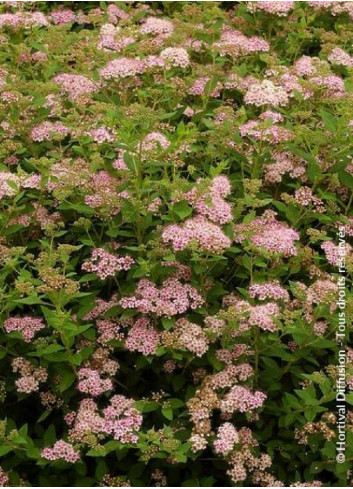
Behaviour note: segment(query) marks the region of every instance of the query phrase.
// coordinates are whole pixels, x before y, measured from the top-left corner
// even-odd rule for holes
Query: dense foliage
[[[0,184],[1,328],[0,339],[1,485],[58,486],[349,486],[353,459],[353,394],[348,392],[346,463],[336,463],[337,415],[335,404],[339,323],[338,288],[341,241],[346,255],[346,317],[352,319],[353,303],[350,287],[353,268],[353,160],[353,2],[282,2],[1,2],[0,23]],[[353,388],[353,351],[347,346],[346,389]]]

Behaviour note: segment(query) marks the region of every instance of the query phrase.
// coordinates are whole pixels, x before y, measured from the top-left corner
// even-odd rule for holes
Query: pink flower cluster
[[[28,394],[39,390],[39,384],[45,382],[46,382],[48,375],[46,370],[42,367],[37,368],[29,361],[22,357],[16,357],[12,362],[12,368],[13,372],[18,373],[22,376],[19,379],[15,381],[15,384],[18,392]]]
[[[311,83],[316,85],[321,88],[326,89],[323,92],[324,97],[329,98],[341,98],[346,94],[346,90],[344,84],[344,80],[337,75],[327,75],[325,76],[319,76],[311,78],[310,81]]]
[[[161,199],[158,197],[151,201],[147,208],[148,211],[152,213],[158,213],[158,212],[160,208],[163,203]]]
[[[258,36],[248,37],[238,30],[234,30],[227,28],[222,31],[220,40],[216,42],[212,45],[215,49],[219,51],[222,56],[230,55],[232,56],[236,56],[252,54],[258,52],[268,52],[270,48],[268,42]]]
[[[82,75],[70,74],[64,73],[58,75],[52,80],[59,85],[64,93],[67,93],[69,98],[73,101],[80,101],[85,100],[85,96],[86,96],[98,90],[99,86],[94,82],[87,78],[86,76]]]
[[[239,130],[242,137],[247,137],[252,138],[256,140],[264,141],[272,144],[276,144],[288,141],[292,139],[293,135],[291,131],[285,128],[274,123],[270,126],[260,120],[251,120],[239,126]]]
[[[227,414],[231,414],[237,411],[242,412],[242,413],[252,411],[262,406],[267,396],[260,391],[251,392],[251,390],[246,387],[238,385],[234,385],[231,389],[220,402],[220,406],[221,412]]]
[[[349,1],[325,1],[314,0],[307,3],[316,10],[321,10],[326,9],[330,11],[333,16],[335,16],[343,13],[347,13],[352,21],[353,17],[353,4]]]
[[[336,245],[331,241],[325,241],[321,246],[325,253],[327,261],[333,266],[337,267],[342,259],[349,256],[352,251],[352,247],[347,243],[343,246]]]
[[[35,174],[35,173],[25,177],[21,184],[22,188],[32,188],[40,189],[40,185],[41,181],[42,178],[40,174]]]
[[[4,471],[2,467],[0,467],[0,487],[10,487],[10,483],[8,473]]]
[[[285,106],[289,101],[289,97],[286,90],[282,87],[273,83],[269,80],[264,80],[260,83],[256,84],[251,84],[244,97],[244,102],[248,104],[254,105],[258,107],[267,105],[276,107],[277,106]]]
[[[129,169],[128,168],[124,160],[124,154],[127,153],[123,150],[118,150],[116,159],[113,161],[112,166],[116,169],[121,171],[125,171]]]
[[[217,437],[214,443],[214,449],[217,454],[226,455],[230,452],[239,441],[239,436],[237,431],[232,423],[226,422],[221,425],[218,429],[217,433]]]
[[[154,151],[160,148],[163,150],[167,149],[170,145],[170,143],[168,140],[162,133],[158,132],[153,132],[149,134],[142,140],[141,145],[141,150],[144,152]]]
[[[227,387],[232,387],[236,382],[241,381],[245,381],[252,376],[254,372],[252,366],[246,363],[235,365],[230,364],[234,359],[234,352],[227,350],[218,350],[216,355],[219,360],[227,364],[225,369],[213,375],[210,384],[214,389],[223,389]]]
[[[110,253],[102,248],[97,248],[92,251],[91,258],[82,265],[82,270],[95,273],[99,278],[103,280],[111,276],[111,277],[115,276],[117,272],[124,270],[126,271],[130,269],[134,262],[133,258],[127,256],[123,257]]]
[[[276,221],[268,225],[263,231],[259,231],[251,237],[251,241],[257,248],[263,248],[267,251],[274,253],[282,254],[286,257],[292,256],[297,254],[297,249],[295,246],[294,241],[299,240],[299,235],[296,231],[281,224]]]
[[[195,243],[199,249],[214,253],[218,253],[229,247],[231,245],[231,241],[218,226],[210,222],[202,216],[199,215],[186,221],[180,225],[174,224],[167,226],[163,232],[162,237],[163,241],[172,245],[174,251],[183,250],[194,243]]]
[[[12,197],[17,194],[16,193],[16,188],[19,188],[20,184],[20,178],[16,175],[13,174],[9,172],[6,172],[0,171],[0,199],[4,198],[5,197]]]
[[[176,67],[185,68],[189,66],[190,62],[188,54],[186,50],[182,48],[176,47],[169,47],[165,49],[160,53],[161,58],[166,62],[166,67]]]
[[[154,354],[159,343],[159,334],[153,326],[152,327],[148,318],[142,317],[135,321],[128,333],[125,343],[125,348],[130,351],[136,351],[141,353],[146,356]]]
[[[103,78],[107,80],[114,79],[120,79],[128,77],[135,76],[141,74],[145,71],[145,66],[144,62],[138,59],[134,58],[121,57],[113,60],[109,62],[105,67],[100,70],[100,74]]]
[[[267,13],[276,15],[279,17],[284,17],[288,15],[291,10],[293,10],[295,3],[294,1],[258,1],[254,2],[247,2],[247,7],[249,11],[261,10]]]
[[[61,139],[65,137],[70,133],[70,129],[59,121],[52,122],[50,121],[45,121],[40,123],[32,128],[31,133],[32,140],[36,142],[41,142],[46,140],[50,140],[54,137],[60,137]]]
[[[96,324],[99,335],[98,339],[99,343],[103,344],[107,344],[110,340],[122,340],[124,337],[123,333],[120,331],[121,327],[117,322],[107,319],[101,319],[103,320],[98,320]],[[87,314],[84,319],[87,320]]]
[[[189,201],[197,212],[199,214],[207,218],[216,223],[223,224],[232,221],[232,210],[230,204],[223,199],[231,193],[231,186],[228,178],[224,176],[217,176],[212,181],[209,187],[206,191],[202,187],[202,183],[200,182],[191,190],[185,194],[185,198]]]
[[[110,400],[110,404],[103,411],[102,416],[99,412],[97,404],[91,399],[86,399],[81,402],[78,410],[74,419],[68,418],[68,420],[72,426],[70,430],[70,440],[81,442],[83,436],[90,433],[98,435],[111,436],[122,443],[137,443],[137,437],[136,432],[140,429],[142,422],[142,417],[134,406],[134,401],[121,395],[114,395]]]
[[[245,321],[240,324],[239,331],[247,331],[252,326],[257,326],[266,331],[273,331],[277,329],[274,319],[280,314],[280,308],[275,302],[268,302],[264,304],[252,306],[249,302],[245,301],[234,294],[230,295],[225,297],[223,301],[225,306],[234,308],[241,317],[244,317]]]
[[[113,389],[113,382],[109,379],[102,379],[98,371],[90,368],[81,368],[78,372],[78,377],[79,381],[77,387],[80,392],[86,393],[94,397],[99,396],[105,392]]]
[[[284,118],[282,114],[279,113],[272,110],[268,110],[259,115],[259,119],[266,121],[271,121],[274,123],[283,122]]]
[[[53,23],[53,24],[57,25],[71,23],[69,22],[73,22],[77,19],[75,15],[72,11],[68,9],[60,8],[61,9],[53,10],[51,13],[50,18]]]
[[[315,65],[314,66],[314,61],[319,62],[319,58],[312,57],[304,55],[295,62],[293,67],[296,74],[300,76],[306,76],[313,75],[317,73],[317,69]]]
[[[277,303],[269,302],[263,305],[252,306],[250,309],[250,313],[248,321],[251,326],[257,326],[266,331],[274,331],[278,328],[273,320],[273,317],[277,316],[280,311]]]
[[[297,249],[294,242],[299,239],[299,234],[294,230],[276,220],[273,211],[266,211],[262,217],[255,218],[254,220],[247,224],[239,224],[234,227],[235,235],[235,241],[243,243],[249,236],[252,244],[259,249],[263,249],[268,252],[276,254],[280,254],[286,257],[297,255]]]
[[[222,333],[226,324],[224,320],[215,316],[209,316],[204,319],[205,329],[208,333],[211,333],[211,335],[215,335],[218,338],[222,336]]]
[[[5,13],[0,15],[0,27],[4,27],[15,28],[22,27],[47,26],[48,22],[44,14],[38,11],[32,13],[28,12]]]
[[[174,28],[173,23],[167,20],[154,17],[147,17],[144,21],[139,31],[143,34],[149,34],[167,37],[173,32]]]
[[[311,188],[309,187],[303,186],[301,187],[295,191],[295,199],[297,203],[301,205],[306,207],[310,205],[314,207],[317,212],[324,212],[325,208],[322,200],[314,195]]]
[[[106,143],[110,143],[115,141],[115,138],[110,129],[103,126],[89,130],[87,134],[93,139],[93,141],[99,144]]]
[[[351,56],[340,48],[336,47],[331,52],[328,57],[328,60],[333,64],[340,65],[348,67],[352,67],[353,65],[353,57]]]
[[[251,298],[257,298],[262,301],[268,299],[277,300],[281,300],[285,302],[289,302],[289,295],[286,289],[283,288],[278,281],[270,281],[272,282],[260,283],[254,283],[250,285],[249,290],[249,294]]]
[[[324,303],[331,303],[336,308],[335,299],[337,294],[338,288],[337,284],[330,278],[328,279],[320,279],[315,282],[308,288],[306,292],[307,296],[307,303],[316,305]]]
[[[128,14],[117,5],[112,3],[110,3],[107,8],[107,10],[109,21],[113,24],[117,24],[120,20],[127,21],[129,18],[129,14]]]
[[[189,93],[190,95],[199,96],[204,95],[206,94],[206,90],[207,84],[211,79],[211,78],[207,76],[203,76],[201,77],[196,79],[191,87],[190,86]],[[216,98],[219,97],[220,93],[221,93],[222,85],[219,81],[216,85],[213,89],[212,88],[209,95]],[[192,117],[193,113],[193,111],[191,114],[190,110],[186,109],[186,115],[190,114]]]
[[[157,70],[157,68],[164,68],[166,67],[166,63],[162,57],[158,55],[148,55],[144,60],[144,64],[145,62],[146,69],[153,69]]]
[[[178,339],[178,343],[189,351],[193,353],[198,357],[202,356],[207,352],[208,348],[208,340],[200,325],[191,322],[186,319],[182,318],[175,322],[175,330],[177,333]]]
[[[328,325],[326,321],[317,321],[314,325],[313,329],[314,333],[318,336],[323,336],[325,333],[328,327]]]
[[[135,433],[140,429],[142,422],[142,416],[133,406],[133,400],[128,399],[121,395],[116,395],[111,398],[109,407],[103,410],[105,422],[103,431],[112,435],[115,440],[118,440],[123,443],[137,443],[138,439]]]
[[[296,75],[286,72],[277,79],[277,83],[285,90],[289,97],[294,97],[294,92],[299,92],[304,100],[309,99],[313,95],[313,91],[307,87],[302,85],[302,80]]]
[[[47,447],[43,449],[41,453],[42,457],[50,461],[63,460],[69,463],[73,463],[77,462],[80,458],[80,454],[74,450],[73,446],[63,440],[59,440],[51,447]]]
[[[179,279],[183,279],[187,281],[190,280],[191,276],[191,268],[176,261],[165,261],[160,264],[165,267],[170,267],[174,270],[172,276]]]
[[[302,180],[306,175],[306,162],[303,160],[289,153],[274,153],[273,157],[275,161],[274,163],[270,163],[265,165],[265,181],[271,183],[277,183],[281,182],[284,175],[288,173],[291,178]]]
[[[190,285],[181,283],[177,278],[167,278],[159,288],[152,282],[146,279],[140,280],[134,295],[129,297],[122,298],[118,303],[125,309],[136,309],[143,313],[153,313],[159,316],[172,316],[186,312],[189,309],[196,309],[202,305],[203,299],[196,289]]]
[[[29,316],[24,316],[22,317],[15,317],[9,318],[4,322],[4,326],[5,330],[9,333],[13,331],[18,331],[22,333],[23,338],[26,342],[30,342],[34,337],[37,332],[45,328],[46,326],[44,323],[42,318],[33,317]]]
[[[117,188],[122,181],[114,177],[109,172],[102,170],[93,174],[89,182],[84,186],[87,193],[84,198],[85,203],[91,207],[99,210],[102,208],[108,209],[110,215],[116,215],[120,210],[121,206],[121,202],[120,198],[122,198],[123,194],[117,192]]]
[[[105,24],[101,27],[100,34],[97,49],[102,50],[118,52],[122,51],[125,47],[135,42],[135,38],[128,36],[119,36],[117,29],[113,24]]]

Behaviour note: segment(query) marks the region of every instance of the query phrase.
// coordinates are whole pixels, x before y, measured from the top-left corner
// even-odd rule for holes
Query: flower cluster
[[[261,407],[267,396],[263,392],[257,391],[253,393],[246,387],[235,385],[224,398],[221,402],[220,407],[221,411],[225,413],[232,413],[236,411],[243,412],[251,411],[260,407]]]
[[[18,392],[28,394],[38,391],[40,383],[46,382],[48,376],[47,372],[45,368],[41,367],[36,368],[31,362],[22,357],[15,357],[12,362],[12,368],[13,372],[18,373],[22,376],[14,382]]]
[[[196,309],[202,305],[204,301],[202,297],[195,288],[188,284],[183,284],[178,278],[167,278],[159,288],[152,282],[146,279],[140,280],[137,287],[134,295],[122,298],[118,303],[125,309],[136,309],[143,313],[153,313],[159,316],[172,316],[186,312],[189,309]]]
[[[97,84],[92,81],[83,75],[79,75],[63,73],[63,74],[58,75],[52,80],[60,86],[63,92],[67,94],[72,101],[76,101],[85,100],[85,96],[95,92],[98,88]]]
[[[99,396],[105,392],[113,389],[113,385],[111,379],[102,379],[99,372],[95,370],[88,368],[81,368],[78,372],[78,391],[89,394],[94,397]]]
[[[233,446],[239,442],[239,436],[237,431],[231,423],[228,422],[221,425],[218,429],[217,435],[217,439],[215,440],[214,445],[215,452],[224,455],[226,455],[235,447]]]
[[[190,202],[198,214],[218,224],[224,224],[232,220],[231,205],[223,199],[231,193],[231,187],[228,178],[224,176],[218,176],[213,179],[209,187],[206,191],[202,187],[201,182],[197,185],[184,196]]]
[[[100,412],[95,401],[88,399],[82,400],[76,413],[75,412],[67,414],[67,423],[71,426],[69,436],[73,442],[83,442],[88,435],[109,437],[110,436],[115,440],[125,443],[137,443],[137,438],[136,433],[140,429],[142,422],[142,417],[137,409],[133,407],[134,401],[122,395],[114,395],[111,398],[108,406]]]
[[[0,199],[3,199],[5,197],[11,197],[15,195],[16,194],[16,190],[18,187],[19,189],[20,181],[19,177],[11,173],[7,172],[0,172]]]
[[[248,9],[251,11],[261,10],[269,14],[273,14],[282,17],[286,16],[293,10],[295,2],[291,1],[259,1],[255,2],[248,2]]]
[[[202,356],[207,352],[208,348],[208,341],[207,337],[202,329],[199,325],[192,323],[185,319],[179,319],[175,324],[175,330],[177,337],[177,343],[182,347],[183,347],[194,354],[198,357]]]
[[[4,325],[5,330],[9,333],[13,331],[17,331],[21,332],[23,338],[26,342],[30,342],[34,337],[37,332],[45,328],[45,325],[42,318],[26,316],[22,317],[12,317],[5,320]]]
[[[223,232],[220,227],[210,222],[202,216],[197,216],[184,222],[182,225],[170,225],[163,230],[162,238],[165,243],[170,243],[175,251],[182,250],[195,243],[200,250],[216,253],[222,251],[231,245],[231,241]]]
[[[332,64],[340,65],[348,67],[352,67],[353,65],[353,57],[340,48],[337,47],[332,50],[333,51],[329,54],[328,59]]]
[[[173,23],[167,20],[154,17],[147,17],[143,23],[140,30],[143,34],[162,35],[167,37],[173,32],[174,28]]]
[[[171,47],[163,50],[160,54],[162,59],[166,62],[167,66],[185,68],[189,66],[190,62],[188,54],[186,50],[182,48],[176,47]]]
[[[258,84],[251,84],[244,97],[244,102],[248,104],[252,104],[258,107],[265,106],[275,107],[279,106],[283,106],[287,104],[289,100],[288,94],[284,88],[277,86],[269,80],[264,80]]]
[[[99,71],[102,78],[106,80],[115,79],[120,79],[124,78],[138,75],[143,73],[145,69],[144,63],[140,60],[133,58],[121,57],[123,58],[118,58],[111,61],[103,68]]]
[[[278,281],[273,281],[266,283],[254,283],[250,285],[249,290],[249,294],[251,298],[256,298],[262,301],[267,299],[278,300],[282,300],[286,302],[289,300],[289,295],[287,290],[282,287]]]
[[[59,440],[51,447],[47,447],[42,450],[41,454],[44,459],[51,461],[59,460],[63,460],[69,463],[73,463],[77,462],[80,458],[79,453],[75,451],[74,447],[69,443],[68,443],[63,440]]]
[[[251,243],[251,244],[258,248],[263,249],[268,252],[276,254],[280,254],[285,257],[289,257],[297,254],[297,249],[295,245],[295,241],[299,240],[299,235],[296,231],[277,221],[274,214],[267,214],[255,219],[248,224],[238,224],[235,228],[235,242],[244,242],[248,237]]]
[[[159,342],[159,335],[157,331],[151,326],[149,320],[146,318],[142,317],[134,323],[129,331],[125,342],[125,346],[127,350],[140,352],[144,355],[151,355],[155,353]]]
[[[70,129],[60,122],[59,121],[53,122],[49,121],[45,121],[33,127],[31,131],[31,136],[33,141],[38,142],[49,140],[55,137],[63,139],[70,133]]]
[[[251,54],[259,52],[265,52],[269,51],[270,47],[267,41],[257,36],[248,37],[242,31],[225,28],[221,34],[220,40],[215,42],[212,47],[216,50],[219,51],[222,56],[228,55],[237,57],[243,55]]]
[[[139,487],[146,486],[353,487],[351,460],[353,365],[352,333],[353,215],[353,162],[351,147],[353,132],[353,3],[337,1],[171,2],[0,2],[0,264],[1,310],[0,355],[0,486]],[[338,386],[346,395],[346,463],[336,464],[338,413],[332,412],[332,394]],[[338,333],[343,330],[347,361],[340,367]]]
[[[112,277],[116,275],[119,271],[125,270],[125,271],[130,269],[134,262],[134,261],[130,256],[123,257],[110,253],[102,248],[97,248],[92,251],[91,258],[82,265],[82,269],[86,271],[95,273],[102,281],[108,277]]]

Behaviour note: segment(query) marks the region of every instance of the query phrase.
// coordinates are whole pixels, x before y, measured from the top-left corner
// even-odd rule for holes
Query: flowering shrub
[[[9,2],[0,3],[0,70],[0,258],[1,262],[0,405],[0,486],[245,486],[284,487],[353,485],[353,349],[347,346],[346,378],[347,399],[345,463],[336,463],[337,422],[341,421],[335,405],[338,344],[336,336],[342,311],[338,302],[342,245],[346,255],[346,318],[352,318],[353,300],[349,287],[353,270],[353,165],[352,161],[353,99],[353,2]],[[352,326],[347,320],[346,345]]]

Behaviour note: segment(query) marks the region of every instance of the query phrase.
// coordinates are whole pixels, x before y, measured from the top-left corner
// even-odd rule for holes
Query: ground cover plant
[[[353,302],[350,290],[353,267],[353,147],[353,2],[260,2],[1,2],[0,7],[0,312],[0,458],[1,486],[218,486],[283,487],[352,485],[353,437],[353,350],[349,346]],[[338,304],[340,250],[345,249],[346,379],[346,462],[336,463],[337,421],[335,390],[339,375],[337,334],[342,310]]]

